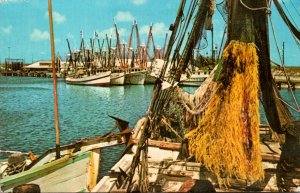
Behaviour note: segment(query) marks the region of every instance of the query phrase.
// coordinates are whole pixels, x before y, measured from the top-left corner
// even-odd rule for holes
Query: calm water
[[[107,88],[99,87],[89,87],[68,85],[62,80],[58,80],[58,87],[59,113],[61,136],[61,143],[66,144],[79,139],[95,136],[100,136],[110,130],[114,125],[114,120],[106,115],[113,115],[130,122],[130,126],[133,128],[137,120],[144,116],[148,108],[152,92],[153,86],[149,85],[133,86],[119,86]],[[25,152],[32,151],[36,154],[40,154],[47,149],[55,146],[55,133],[53,116],[53,90],[52,79],[40,78],[18,77],[0,77],[0,150],[16,150]],[[108,148],[103,151],[103,162],[108,163],[104,165],[104,169],[109,169],[120,155],[122,148],[118,147]],[[292,99],[286,89],[280,92],[292,104]],[[189,92],[193,92],[195,88],[189,87],[185,89]],[[296,93],[297,98],[300,98],[300,92],[299,89]],[[263,121],[264,119],[263,112],[261,112]],[[299,120],[299,114],[295,114]]]
[[[100,136],[110,130],[114,125],[115,121],[107,115],[112,115],[121,118],[130,122],[130,126],[133,127],[138,119],[142,117],[146,113],[152,92],[153,86],[118,86],[109,88],[101,87],[88,87],[68,85],[63,81],[59,79],[58,84],[59,114],[61,137],[61,143],[66,144],[79,139],[95,136]],[[55,146],[55,135],[52,79],[21,77],[0,77],[0,150],[16,150],[24,152],[32,151],[36,154],[40,154],[49,148]],[[103,151],[106,167],[110,168],[115,161],[119,156],[122,148],[113,147]]]

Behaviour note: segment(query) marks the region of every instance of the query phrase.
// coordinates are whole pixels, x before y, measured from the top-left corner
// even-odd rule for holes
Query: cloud
[[[113,27],[111,28],[105,29],[99,32],[98,35],[99,33],[99,38],[102,39],[100,38],[105,38],[107,33],[108,37],[112,37],[112,39],[116,39],[115,30],[115,28]],[[122,37],[125,37],[130,33],[126,30],[128,29],[122,28],[118,28],[118,31],[121,39],[122,41]]]
[[[142,26],[139,30],[140,34],[148,34],[149,32],[150,26],[146,25]]]
[[[154,37],[159,36],[165,36],[165,35],[168,31],[169,30],[168,27],[162,22],[158,22],[160,23],[155,23],[152,27],[152,33]],[[140,32],[142,34],[147,34],[148,36],[149,30],[150,27],[146,25],[145,25],[141,27]]]
[[[10,25],[6,27],[1,27],[1,31],[5,34],[10,34],[12,29],[12,26]]]
[[[69,32],[67,35],[67,38],[70,39],[74,39],[75,38],[73,34]]]
[[[134,20],[134,16],[128,11],[122,12],[123,11],[118,11],[115,17],[114,17],[116,21],[121,22],[127,22],[132,21]]]
[[[0,4],[3,3],[18,3],[25,2],[25,0],[0,0]]]
[[[132,0],[132,3],[136,5],[140,5],[145,3],[147,1],[145,0]]]
[[[108,37],[109,36],[113,35],[115,33],[115,29],[113,27],[111,28],[105,29],[99,32],[98,35],[99,33],[99,38],[105,38],[107,33]]]
[[[153,26],[152,32],[153,30],[153,35],[161,36],[162,35],[164,36],[169,30],[169,28],[162,22],[158,22],[160,23],[155,23]]]
[[[61,23],[65,22],[66,18],[65,16],[60,14],[60,13],[54,11],[52,14],[53,18],[53,21],[57,23],[57,24],[61,24]],[[48,18],[49,17],[48,12],[48,10],[45,14],[45,17]]]
[[[36,28],[35,28],[30,35],[30,39],[33,41],[40,41],[49,40],[50,34],[49,36],[49,32],[45,31],[42,31]]]

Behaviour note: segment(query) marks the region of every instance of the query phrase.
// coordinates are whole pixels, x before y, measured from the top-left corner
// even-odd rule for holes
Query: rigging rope
[[[299,10],[297,9],[292,0],[290,0],[290,1],[292,5],[296,11],[296,13],[300,16]]]
[[[285,3],[284,0],[282,0],[282,2],[288,14],[292,20],[297,30],[299,30],[298,26],[297,25],[297,24],[292,16]]]
[[[250,7],[243,2],[243,0],[240,0],[240,3],[246,8],[253,11],[264,10],[269,11],[270,10],[269,7],[264,7],[254,8]]]
[[[300,111],[298,103],[293,91],[292,90],[290,82],[284,66],[282,57],[281,57],[279,48],[276,35],[274,27],[271,16],[269,13],[269,18],[272,29],[273,34],[277,50],[279,58],[280,58],[281,65],[283,69],[284,74],[288,84],[288,88],[291,93],[295,104],[298,110]]]

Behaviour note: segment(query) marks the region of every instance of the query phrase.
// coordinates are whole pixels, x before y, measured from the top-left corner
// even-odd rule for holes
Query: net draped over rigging
[[[221,177],[224,173],[227,178],[236,177],[242,179],[258,180],[263,178],[264,174],[262,167],[259,138],[259,110],[258,91],[259,87],[258,74],[258,59],[255,46],[252,42],[248,44],[232,40],[223,52],[223,63],[226,64],[227,69],[222,71],[221,79],[218,83],[216,92],[212,97],[202,119],[200,120],[197,128],[189,132],[186,136],[189,142],[189,151],[197,160],[214,173],[215,173],[220,182],[222,182]]]

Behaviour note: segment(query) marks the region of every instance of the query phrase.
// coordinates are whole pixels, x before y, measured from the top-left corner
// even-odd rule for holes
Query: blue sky
[[[54,29],[56,52],[63,56],[68,52],[66,37],[70,40],[72,50],[79,47],[80,41],[80,31],[82,30],[87,43],[95,31],[99,32],[101,40],[107,34],[113,33],[113,19],[116,21],[122,40],[128,41],[130,31],[133,19],[137,20],[140,32],[141,42],[146,43],[148,31],[150,23],[153,23],[153,29],[154,39],[157,46],[163,47],[165,35],[168,30],[170,24],[174,22],[180,0],[52,0],[54,21]],[[50,60],[49,24],[47,12],[47,0],[0,0],[0,59],[2,63],[9,54],[13,58],[24,58],[27,63],[41,59]],[[300,51],[287,28],[279,17],[277,11],[273,9],[272,16],[275,25],[278,42],[281,48],[283,40],[286,46],[285,59],[287,65],[300,65]],[[217,11],[214,17],[215,41],[218,47],[223,34],[224,22]],[[300,0],[283,0],[286,4],[298,25],[300,28],[300,16],[292,6],[291,1],[300,12]],[[276,61],[279,62],[272,35],[270,32],[272,58]],[[202,51],[203,55],[210,54],[210,47]],[[207,32],[208,38],[210,41],[210,32]]]

